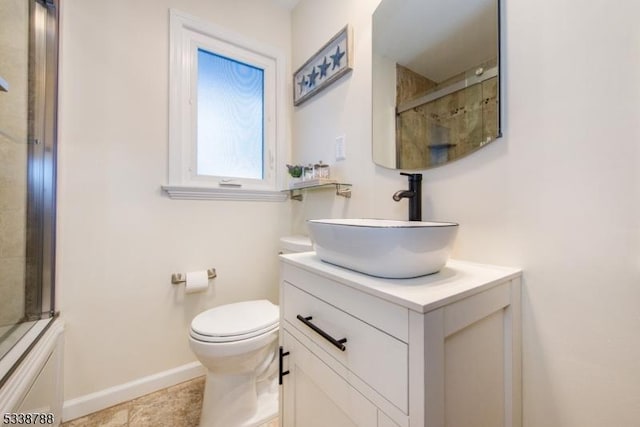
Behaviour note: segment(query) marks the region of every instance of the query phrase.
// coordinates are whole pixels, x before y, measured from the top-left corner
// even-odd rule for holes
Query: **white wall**
[[[589,2],[545,0],[541,2],[506,2],[504,31],[506,95],[505,136],[472,155],[447,166],[424,172],[424,218],[458,221],[461,227],[454,256],[460,259],[522,267],[524,271],[524,424],[528,427],[551,426],[568,427],[637,426],[640,419],[640,157],[640,81],[640,28],[636,22],[640,4],[628,1],[614,6],[603,0]],[[303,219],[331,216],[406,217],[406,201],[393,203],[391,193],[406,186],[405,178],[371,163],[371,54],[370,15],[378,0],[303,0],[293,12],[293,69],[298,67],[348,21],[354,26],[355,53],[353,73],[293,111],[294,161],[332,160],[334,137],[346,133],[348,158],[333,169],[346,181],[354,182],[352,200],[337,200],[332,194],[314,193],[294,209],[296,229],[304,230]]]
[[[353,184],[353,194],[351,199],[338,198],[330,191],[308,193],[302,203],[294,203],[294,230],[305,233],[304,220],[310,218],[333,217],[384,216],[400,217],[406,213],[404,208],[398,204],[377,201],[378,195],[382,195],[379,186],[383,181],[400,188],[405,185],[395,171],[377,170],[371,159],[371,14],[379,0],[328,0],[324,1],[302,0],[294,10],[292,17],[292,69],[297,69],[326,42],[348,22],[352,27],[354,44],[353,61],[355,67],[352,71],[312,98],[294,109],[292,125],[293,129],[293,160],[299,163],[316,163],[319,159],[330,164],[332,177]],[[345,135],[347,160],[335,162],[335,137]],[[387,201],[391,201],[391,192]]]
[[[58,270],[59,307],[67,326],[65,342],[65,399],[75,398],[194,361],[186,339],[190,319],[205,308],[245,299],[268,298],[277,303],[277,238],[290,230],[290,203],[170,200],[159,188],[168,181],[168,9],[175,8],[282,50],[288,58],[291,48],[290,11],[265,0],[147,0],[131,1],[67,0],[63,1],[60,103]],[[218,274],[208,294],[183,295],[182,286],[171,286],[170,274],[208,268],[216,267]]]

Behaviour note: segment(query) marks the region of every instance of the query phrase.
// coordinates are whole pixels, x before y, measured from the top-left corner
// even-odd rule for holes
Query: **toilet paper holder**
[[[171,277],[171,283],[175,285],[179,284],[187,282],[186,281],[186,274],[182,273],[174,273]],[[207,269],[207,275],[209,280],[217,277],[217,274],[215,268],[209,268],[211,269]]]

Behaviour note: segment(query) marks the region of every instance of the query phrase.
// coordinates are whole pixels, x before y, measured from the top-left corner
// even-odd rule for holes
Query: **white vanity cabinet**
[[[451,260],[440,273],[413,279],[382,279],[364,275],[322,262],[312,253],[282,255],[281,298],[281,425],[285,427],[330,427],[350,426],[375,427],[521,427],[521,412],[520,270]]]

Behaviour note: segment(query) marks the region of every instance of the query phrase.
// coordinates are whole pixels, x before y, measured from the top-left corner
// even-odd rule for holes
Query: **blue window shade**
[[[197,122],[197,175],[255,179],[264,179],[264,70],[241,62],[212,53],[198,48]]]

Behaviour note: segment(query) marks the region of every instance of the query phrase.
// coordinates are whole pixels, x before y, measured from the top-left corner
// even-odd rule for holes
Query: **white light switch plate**
[[[336,137],[335,146],[335,160],[337,161],[346,159],[346,150],[345,135],[341,135],[341,136]]]

